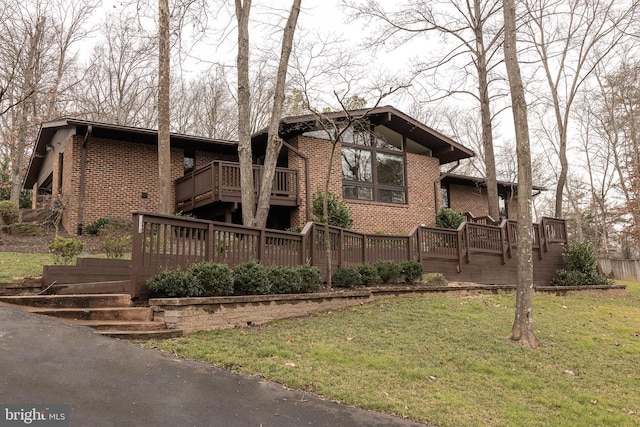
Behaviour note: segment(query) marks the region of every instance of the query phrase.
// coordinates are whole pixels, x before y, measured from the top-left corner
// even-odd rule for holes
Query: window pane
[[[353,148],[348,148],[342,147],[342,172],[343,180],[366,182],[372,182],[372,168],[371,153],[370,151]]]
[[[343,197],[349,199],[369,200],[373,200],[373,189],[370,187],[357,186],[347,185],[343,185]]]
[[[386,185],[392,185],[403,186],[405,185],[404,172],[404,157],[399,155],[386,154],[382,153],[377,153],[376,157],[377,161],[377,179],[378,183]]]
[[[403,140],[402,135],[384,126],[377,126],[374,128],[375,138],[375,146],[382,149],[389,150],[398,151],[402,151],[402,142]]]
[[[406,203],[406,195],[405,191],[383,189],[379,189],[378,194],[378,200],[382,202],[395,203]]]
[[[194,170],[195,168],[195,152],[184,151],[183,162],[183,173],[186,174]]]
[[[499,193],[499,212],[500,218],[508,218],[507,201],[506,195],[503,193]]]
[[[449,187],[445,184],[441,184],[441,199],[442,207],[450,208]]]

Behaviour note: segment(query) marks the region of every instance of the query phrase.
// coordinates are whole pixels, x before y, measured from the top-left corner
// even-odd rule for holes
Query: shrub
[[[119,217],[111,217],[112,219],[108,221],[99,229],[98,233],[100,240],[100,244],[102,249],[106,254],[108,258],[122,258],[126,252],[130,251],[131,239],[131,229],[132,225],[130,221],[124,219]]]
[[[129,234],[131,231],[132,225],[131,221],[121,217],[115,216],[106,216],[97,219],[93,222],[83,228],[83,231],[89,234],[95,235],[99,234],[101,230],[109,224],[115,224],[117,228],[124,227],[122,228],[128,227]]]
[[[54,240],[49,244],[48,248],[54,257],[54,263],[67,265],[71,264],[76,257],[81,253],[84,248],[84,244],[80,240],[73,238],[64,238],[57,235]]]
[[[391,261],[377,261],[374,265],[377,270],[381,280],[384,283],[392,283],[397,281],[401,274],[401,268],[399,264],[395,262]]]
[[[190,279],[185,271],[177,269],[173,270],[163,270],[155,276],[147,280],[147,285],[151,291],[160,293],[170,297],[185,297],[190,296]]]
[[[19,210],[18,206],[14,203],[8,200],[0,201],[0,218],[5,225],[11,225],[17,222],[19,215]]]
[[[464,220],[464,216],[459,212],[454,209],[450,208],[441,208],[436,217],[436,223],[437,227],[451,229],[457,229]]]
[[[567,266],[570,271],[579,271],[586,274],[593,274],[597,273],[597,257],[591,243],[589,242],[572,242],[567,246],[563,255],[563,258]]]
[[[276,294],[299,293],[302,287],[302,279],[299,273],[296,269],[273,265],[267,269],[267,274],[271,283],[271,292]]]
[[[320,269],[318,267],[307,265],[299,265],[296,269],[301,278],[302,283],[300,291],[309,293],[314,292],[320,291],[323,287],[323,283],[324,283]]]
[[[609,285],[614,284],[612,280],[598,274],[597,269],[597,258],[592,245],[588,242],[572,242],[567,246],[563,255],[564,260],[569,270],[560,269],[556,272],[556,276],[551,282],[551,286],[588,286]]]
[[[409,283],[413,283],[418,280],[422,278],[424,271],[423,267],[421,263],[416,261],[407,261],[400,264],[401,272],[405,276],[405,281]]]
[[[345,228],[351,228],[354,222],[352,216],[352,212],[343,200],[337,195],[332,193],[328,193],[328,224],[333,226]],[[324,196],[323,192],[314,193],[312,200],[312,211],[314,216],[313,221],[325,223],[324,222],[323,206]]]
[[[370,264],[363,264],[358,267],[358,271],[360,275],[361,283],[366,286],[369,286],[381,283],[381,278],[376,267]]]
[[[552,279],[551,284],[553,286],[597,286],[612,285],[613,281],[603,276],[593,273],[586,273],[576,270],[567,270],[561,269],[556,272],[556,277]]]
[[[250,261],[237,265],[233,271],[234,290],[236,294],[245,295],[260,295],[269,294],[271,289],[271,284],[264,267],[255,261]]]
[[[333,274],[332,279],[332,283],[337,287],[345,287],[345,288],[357,286],[361,283],[361,278],[357,268],[351,267],[341,267]]]
[[[221,296],[232,295],[234,291],[232,271],[226,264],[222,264],[209,262],[203,262],[196,265],[189,269],[188,276],[190,283],[191,296]]]

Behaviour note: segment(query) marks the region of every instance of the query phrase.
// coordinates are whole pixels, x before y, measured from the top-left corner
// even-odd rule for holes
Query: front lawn
[[[47,264],[53,264],[53,255],[44,253],[28,253],[6,252],[0,252],[0,282],[10,282],[13,278],[17,277],[38,276],[42,275],[43,266]]]
[[[309,391],[343,403],[396,414],[417,420],[444,426],[512,425],[543,426],[640,425],[640,372],[638,365],[640,350],[640,283],[626,283],[628,287],[628,297],[567,296],[536,296],[534,300],[534,319],[537,335],[546,345],[536,350],[529,350],[507,340],[514,313],[515,295],[468,297],[429,296],[388,300],[334,312],[317,314],[306,318],[281,321],[259,328],[196,333],[182,338],[144,344],[188,358],[205,361],[229,369],[262,377],[296,389]]]

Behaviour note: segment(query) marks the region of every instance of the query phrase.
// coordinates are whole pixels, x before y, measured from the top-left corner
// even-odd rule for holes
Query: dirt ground
[[[0,252],[42,253],[49,253],[48,247],[55,237],[55,231],[47,228],[42,236],[21,236],[4,233],[0,234]],[[65,233],[58,233],[63,237],[72,237],[79,238],[85,245],[84,253],[101,253],[100,245],[97,237],[92,235],[74,236],[70,236]]]

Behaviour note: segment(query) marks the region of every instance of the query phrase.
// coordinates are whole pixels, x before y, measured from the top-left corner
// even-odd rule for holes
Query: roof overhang
[[[91,126],[91,138],[102,138],[117,141],[123,141],[153,145],[157,145],[158,134],[157,130],[104,123],[71,118],[64,118],[41,124],[24,181],[24,188],[31,188],[37,179],[38,173],[44,162],[47,152],[47,145],[50,145],[57,132],[64,129],[72,130],[74,135],[86,135],[88,130]],[[181,134],[171,133],[170,138],[171,147],[210,151],[214,149],[218,152],[237,153],[237,142]]]
[[[486,187],[486,182],[485,178],[453,174],[445,174],[442,174],[441,182],[451,184],[479,187]],[[513,190],[517,192],[518,184],[513,182],[503,181],[497,181],[498,189]],[[533,185],[531,189],[535,192],[547,191],[547,188],[539,186]]]
[[[444,164],[475,156],[475,153],[452,139],[429,127],[391,106],[384,106],[368,109],[353,110],[348,112],[351,117],[365,116],[375,125],[383,125],[399,133],[421,145],[431,150],[433,156],[439,159],[440,164]],[[339,121],[348,117],[346,112],[322,113],[322,118],[312,115],[286,117],[281,120],[280,127],[280,135],[284,141],[308,131],[318,129],[320,125],[320,120]],[[253,135],[254,141],[266,142],[266,131],[262,131]]]

